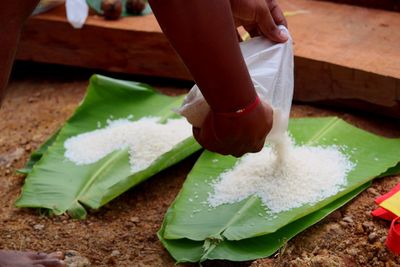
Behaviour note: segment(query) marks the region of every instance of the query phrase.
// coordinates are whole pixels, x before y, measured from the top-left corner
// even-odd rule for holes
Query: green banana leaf
[[[87,165],[78,166],[64,158],[64,141],[69,137],[96,129],[99,122],[104,126],[111,115],[115,118],[125,118],[132,114],[134,121],[146,116],[157,116],[163,122],[170,118],[179,117],[172,110],[180,105],[184,96],[172,97],[163,95],[153,91],[150,86],[140,83],[117,80],[94,74],[90,80],[88,90],[84,100],[64,126],[36,152],[32,156],[25,170],[29,172],[22,190],[22,194],[16,203],[17,207],[25,207],[44,208],[57,215],[67,212],[74,218],[85,218],[86,214],[85,206],[93,209],[97,209],[132,187],[164,169],[180,161],[201,148],[199,144],[191,137],[178,144],[170,151],[160,157],[146,169],[136,173],[131,173],[129,161],[129,155],[127,150],[116,151],[95,163]]]
[[[237,159],[208,152],[204,152],[196,163],[177,198],[171,207],[173,211],[165,220],[162,233],[162,239],[170,241],[175,240],[180,241],[186,239],[203,243],[208,240],[217,241],[238,241],[274,233],[283,227],[319,210],[355,190],[383,173],[393,174],[399,171],[398,164],[400,160],[400,139],[391,139],[377,136],[357,128],[335,117],[313,118],[294,119],[290,121],[289,129],[297,144],[316,145],[342,145],[342,151],[347,154],[352,162],[356,163],[356,167],[349,173],[346,188],[337,194],[313,205],[307,205],[287,211],[281,212],[275,216],[268,216],[261,204],[260,198],[253,196],[237,203],[222,205],[213,209],[209,208],[207,202],[208,194],[212,192],[211,182],[215,181],[221,173],[233,167]],[[193,196],[197,196],[194,202]]]
[[[97,13],[101,15],[103,14],[103,12],[101,8],[101,4],[102,0],[86,0],[87,4]],[[138,15],[134,15],[127,12],[125,7],[126,3],[127,0],[122,0],[122,10],[121,17],[128,16],[136,16]],[[146,7],[139,16],[147,15],[151,13],[152,13],[152,11],[150,6],[147,2],[146,5]]]
[[[237,241],[222,240],[213,242],[209,239],[205,241],[195,241],[188,239],[164,239],[165,226],[174,214],[173,207],[168,210],[161,228],[158,233],[159,239],[172,256],[178,262],[199,262],[207,260],[212,260],[221,259],[233,261],[247,261],[271,256],[283,246],[292,238],[309,227],[323,219],[333,211],[341,207],[355,197],[364,190],[370,186],[371,181],[350,192],[324,207],[312,213],[285,226],[274,233],[264,235]]]
[[[19,169],[18,168],[17,173],[24,174],[29,174],[32,170],[33,166],[41,159],[43,155],[48,149],[55,141],[58,135],[60,130],[59,130],[54,134],[42,145],[37,150],[32,153],[28,161],[24,167],[25,168]]]

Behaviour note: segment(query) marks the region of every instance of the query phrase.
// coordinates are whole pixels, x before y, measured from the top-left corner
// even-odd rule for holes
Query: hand
[[[229,116],[211,111],[208,114],[201,127],[202,128],[193,128],[193,133],[195,138],[202,146],[208,150],[225,155],[232,155],[236,157],[239,157],[248,152],[258,152],[263,148],[266,136],[270,132],[272,125],[273,112],[271,107],[267,103],[260,102],[260,104],[248,113],[237,116]]]
[[[252,37],[262,35],[271,40],[277,42],[285,42],[288,38],[288,36],[278,28],[278,25],[285,25],[287,28],[287,23],[282,11],[278,5],[276,0],[230,0],[232,12],[234,17],[236,26],[243,26],[250,35]]]

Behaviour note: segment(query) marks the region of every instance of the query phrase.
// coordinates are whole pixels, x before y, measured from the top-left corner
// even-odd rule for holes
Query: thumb
[[[266,4],[261,7],[260,7],[258,12],[257,13],[257,21],[260,32],[266,37],[270,40],[273,41],[280,43],[285,42],[288,40],[288,36],[286,32],[282,30],[276,25],[274,20],[267,5]]]

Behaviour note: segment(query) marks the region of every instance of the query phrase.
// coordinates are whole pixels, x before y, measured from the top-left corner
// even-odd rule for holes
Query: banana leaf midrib
[[[342,121],[337,117],[331,117],[331,121],[327,121],[326,125],[323,127],[312,136],[305,144],[306,145],[311,145],[316,141],[320,140],[327,132],[333,128],[339,123]]]
[[[120,154],[125,154],[127,153],[127,149],[123,149],[121,150],[114,151],[103,165],[101,165],[99,169],[95,171],[96,172],[92,175],[91,175],[88,181],[77,193],[75,199],[71,202],[71,206],[74,202],[80,202],[82,197],[93,184],[96,180],[96,179],[100,177],[101,173],[107,169],[108,168],[113,166],[112,163],[122,155]]]
[[[264,257],[268,257],[272,255],[289,240],[304,230],[320,221],[331,213],[332,211],[341,207],[353,199],[364,190],[370,186],[372,182],[367,182],[367,183],[346,195],[329,204],[323,208],[296,221],[295,221],[279,230],[278,232],[248,239],[239,241],[231,241],[225,240],[214,244],[216,246],[206,246],[206,240],[202,241],[191,241],[187,239],[171,240],[164,238],[164,234],[165,226],[175,211],[173,206],[170,207],[167,212],[160,230],[157,234],[162,243],[172,255],[178,263],[187,262],[201,262],[207,260],[215,260],[222,259],[234,261],[246,261]],[[262,239],[261,245],[269,244],[269,240],[273,244],[267,249],[260,250],[260,246],[258,246],[256,241],[252,247],[252,253],[248,255],[248,251],[242,251],[242,255],[238,250],[234,253],[224,252],[223,256],[218,255],[218,250],[221,250],[225,242],[241,242],[245,241],[251,245],[250,240]],[[200,245],[199,254],[193,254],[193,251],[185,251],[187,245],[182,249],[170,245],[182,243],[186,243],[189,242]],[[213,252],[217,249],[217,253]]]

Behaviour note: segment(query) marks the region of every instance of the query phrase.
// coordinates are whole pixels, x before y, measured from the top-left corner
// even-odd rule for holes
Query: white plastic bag
[[[66,11],[67,19],[72,26],[77,29],[82,28],[88,16],[89,8],[86,2],[86,0],[66,0]]]
[[[274,111],[273,122],[273,126],[267,137],[267,141],[273,141],[280,138],[284,134],[287,129],[293,93],[293,57],[292,40],[289,35],[289,39],[286,43],[274,43],[262,37],[256,37],[239,44],[255,88],[261,100],[266,102],[271,105]],[[186,118],[194,127],[200,127],[210,109],[210,108],[196,84],[186,97],[182,105],[177,112]],[[284,26],[279,27],[290,35],[288,31]]]

